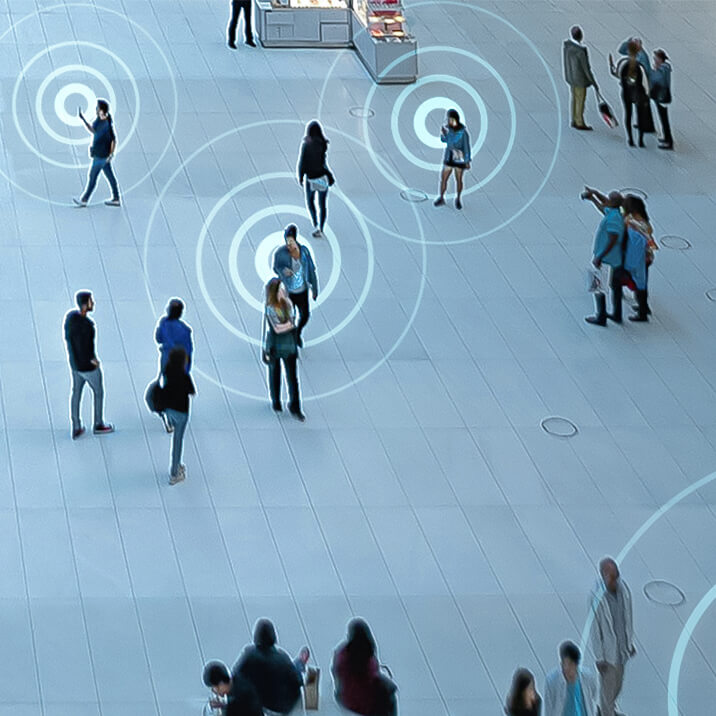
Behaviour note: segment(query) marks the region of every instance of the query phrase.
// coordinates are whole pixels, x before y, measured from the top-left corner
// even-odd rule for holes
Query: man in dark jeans
[[[622,299],[623,263],[622,240],[624,232],[624,221],[620,210],[624,197],[617,191],[612,191],[607,195],[586,186],[581,196],[582,200],[590,200],[602,216],[594,239],[592,264],[599,270],[604,264],[610,267],[610,286],[612,290],[613,306],[613,314],[607,314],[606,295],[604,291],[594,293],[595,307],[595,315],[586,317],[585,321],[593,325],[606,326],[608,318],[617,323],[622,323]]]
[[[77,309],[67,312],[64,323],[64,331],[72,379],[72,389],[70,407],[72,426],[72,440],[79,438],[85,431],[80,418],[80,404],[84,384],[88,383],[94,394],[94,422],[93,433],[98,434],[112,433],[115,427],[103,421],[103,406],[104,396],[102,372],[95,351],[95,323],[86,315],[93,310],[95,304],[91,292],[81,291],[76,294]]]
[[[245,44],[251,47],[256,47],[253,37],[252,28],[252,0],[231,0],[232,8],[232,12],[228,30],[228,46],[233,49],[237,49],[236,44],[236,36],[240,13],[243,11],[244,19],[244,24]]]
[[[284,233],[285,245],[276,250],[274,257],[273,270],[284,285],[291,301],[300,313],[300,318],[297,328],[297,346],[303,348],[302,332],[310,317],[310,311],[308,291],[310,286],[314,302],[318,296],[318,281],[314,261],[308,248],[297,241],[298,228],[293,224],[289,224]]]

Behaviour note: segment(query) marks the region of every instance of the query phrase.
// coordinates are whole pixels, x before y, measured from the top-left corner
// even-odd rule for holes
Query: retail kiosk
[[[417,79],[417,42],[407,31],[404,9],[400,0],[254,0],[256,25],[261,43],[266,48],[307,48],[311,47],[344,48],[353,47],[376,83],[411,83]]]

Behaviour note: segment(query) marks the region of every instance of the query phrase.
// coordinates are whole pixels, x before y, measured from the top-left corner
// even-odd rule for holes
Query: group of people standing
[[[560,665],[546,676],[543,699],[538,694],[533,674],[522,667],[515,672],[505,708],[505,716],[624,716],[616,710],[616,702],[622,690],[626,663],[637,654],[634,643],[632,598],[628,585],[621,577],[618,565],[611,557],[605,557],[599,563],[599,578],[589,598],[590,645],[599,679],[588,669],[581,667],[582,655],[578,646],[569,640],[559,646]]]
[[[617,50],[621,58],[616,64],[609,53],[609,71],[620,83],[626,133],[629,146],[635,146],[633,128],[638,129],[638,147],[644,147],[644,135],[656,132],[651,109],[651,100],[655,103],[660,120],[662,133],[659,143],[659,149],[673,150],[674,144],[667,106],[671,103],[671,80],[672,68],[666,52],[662,49],[654,50],[652,64],[640,38],[632,37],[624,41]],[[570,30],[570,37],[563,42],[563,64],[565,80],[570,87],[571,95],[571,126],[578,130],[592,130],[591,126],[587,125],[584,118],[585,102],[588,88],[592,85],[600,98],[599,89],[591,68],[587,48],[583,43],[584,35],[581,27],[575,25]]]
[[[253,642],[245,648],[231,671],[221,661],[210,661],[204,667],[203,682],[212,692],[209,704],[217,716],[264,716],[265,712],[273,714],[288,714],[294,712],[301,698],[301,689],[311,684],[317,689],[318,671],[307,667],[310,654],[305,645],[294,660],[278,646],[275,627],[270,620],[263,618],[257,621],[254,631]],[[347,637],[334,652],[331,669],[335,687],[334,695],[337,702],[352,713],[364,716],[397,716],[397,687],[389,674],[389,670],[378,662],[376,644],[368,624],[362,619],[354,618],[348,624]]]
[[[653,236],[653,230],[644,200],[640,197],[630,194],[624,196],[618,191],[612,191],[606,195],[593,188],[586,187],[580,198],[590,201],[602,215],[594,239],[590,272],[589,289],[594,295],[596,315],[585,317],[587,323],[606,327],[608,319],[616,323],[622,323],[623,286],[629,287],[634,293],[636,298],[633,314],[628,317],[631,322],[647,322],[651,312],[648,302],[648,273],[658,246]],[[611,291],[612,312],[607,311],[607,288]]]

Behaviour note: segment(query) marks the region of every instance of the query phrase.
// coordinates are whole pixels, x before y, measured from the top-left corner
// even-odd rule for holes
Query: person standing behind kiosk
[[[252,0],[231,0],[232,11],[228,29],[228,46],[232,49],[237,49],[236,42],[237,29],[240,15],[243,10],[244,22],[244,26],[245,44],[251,47],[257,47],[253,38],[252,25]]]

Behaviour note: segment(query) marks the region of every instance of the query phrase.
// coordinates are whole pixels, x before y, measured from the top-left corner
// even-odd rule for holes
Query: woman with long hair
[[[363,619],[353,618],[348,625],[346,641],[339,645],[334,653],[331,669],[334,680],[336,701],[351,712],[365,716],[393,716],[397,713],[396,686],[392,679],[382,673],[377,658],[375,641],[368,625]]]
[[[609,55],[610,71],[613,76],[619,79],[621,87],[621,94],[625,116],[625,124],[629,146],[634,147],[634,142],[632,128],[633,109],[636,108],[636,119],[639,147],[645,147],[643,139],[644,134],[656,132],[651,111],[649,81],[647,71],[639,61],[638,56],[640,49],[638,42],[633,39],[628,42],[628,57],[623,59],[615,66],[611,55]]]
[[[327,216],[327,196],[329,187],[335,183],[335,179],[327,164],[326,157],[329,141],[324,135],[320,122],[313,120],[306,126],[306,133],[301,146],[297,169],[299,185],[305,186],[306,204],[312,221],[314,238],[322,238]],[[318,198],[318,216],[315,205],[316,194]]]
[[[172,430],[170,478],[169,484],[174,485],[186,478],[186,467],[181,462],[184,436],[189,418],[189,396],[196,393],[192,379],[187,372],[188,356],[183,347],[174,347],[170,352],[163,374],[164,385],[161,392],[161,396],[165,417]]]
[[[653,237],[653,230],[646,207],[645,202],[639,196],[627,195],[623,205],[625,227],[624,270],[628,272],[635,289],[637,301],[635,308],[636,313],[629,317],[631,321],[640,322],[646,322],[651,311],[648,305],[648,270],[654,258],[654,251],[659,248]]]
[[[103,99],[98,99],[96,107],[96,118],[91,125],[85,118],[81,110],[78,111],[78,115],[87,130],[93,137],[89,152],[92,159],[88,175],[86,187],[80,199],[72,199],[78,207],[86,207],[95,187],[100,173],[104,173],[112,192],[111,198],[105,201],[105,205],[120,207],[120,197],[117,181],[111,164],[116,148],[117,141],[112,117],[109,110],[109,103]]]
[[[455,205],[456,209],[462,209],[461,197],[463,190],[463,179],[464,171],[470,169],[471,163],[471,148],[469,135],[465,126],[461,121],[458,111],[450,108],[447,113],[446,118],[447,122],[441,129],[440,139],[445,145],[440,183],[440,194],[434,202],[434,206],[442,206],[446,203],[444,198],[450,175],[454,170],[456,183],[456,194]]]
[[[511,688],[506,701],[505,712],[506,716],[540,716],[542,707],[542,702],[541,698],[537,692],[533,674],[528,670],[524,668],[520,668],[514,673]]]
[[[277,278],[271,278],[265,288],[265,298],[264,341],[263,345],[264,361],[268,366],[270,395],[274,411],[278,412],[282,411],[281,392],[281,363],[283,363],[286,373],[289,395],[289,412],[301,422],[305,421],[305,417],[301,410],[297,363],[297,341],[294,308],[286,293],[283,283]]]

